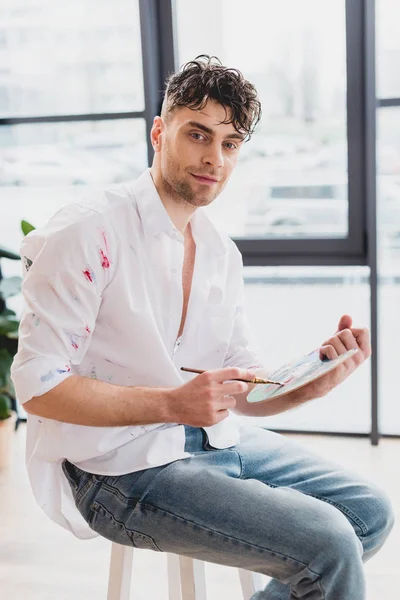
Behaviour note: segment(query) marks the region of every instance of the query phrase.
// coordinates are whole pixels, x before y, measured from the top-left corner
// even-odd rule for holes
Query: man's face
[[[152,136],[158,143],[154,146],[159,155],[160,173],[164,188],[171,194],[197,207],[208,205],[219,195],[225,186],[237,162],[241,145],[245,136],[238,133],[232,124],[221,123],[227,116],[224,106],[210,100],[202,110],[194,110],[184,107],[177,108],[165,119],[157,117],[154,122]]]

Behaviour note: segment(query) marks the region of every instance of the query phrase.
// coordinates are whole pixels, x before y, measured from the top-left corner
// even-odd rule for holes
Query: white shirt
[[[251,368],[263,367],[248,343],[247,323],[243,310],[242,257],[235,244],[218,233],[202,209],[198,209],[190,220],[196,247],[195,264],[186,321],[181,339],[175,344],[181,320],[183,300],[182,277],[184,238],[172,223],[147,169],[137,181],[119,185],[87,197],[58,211],[44,227],[29,234],[20,247],[25,269],[23,287],[24,308],[19,333],[19,347],[12,366],[12,377],[19,401],[23,403],[50,390],[73,374],[94,378],[122,386],[178,387],[196,375],[179,370],[181,366],[210,369],[232,366]],[[28,415],[26,459],[30,481],[36,500],[49,517],[83,539],[96,536],[74,506],[71,490],[61,468],[62,459],[66,458],[84,470],[96,474],[117,475],[153,467],[186,458],[184,425],[172,423],[157,423],[142,426],[102,427],[81,426]],[[220,423],[205,429],[213,446],[220,448],[232,446],[240,440],[238,418],[231,414]]]

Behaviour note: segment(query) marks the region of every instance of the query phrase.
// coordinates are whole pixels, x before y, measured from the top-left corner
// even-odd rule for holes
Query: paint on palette
[[[97,379],[97,374],[95,365],[93,365],[90,373],[90,377],[93,379]]]
[[[34,313],[32,313],[33,326],[38,327],[40,323],[40,317],[39,317]]]

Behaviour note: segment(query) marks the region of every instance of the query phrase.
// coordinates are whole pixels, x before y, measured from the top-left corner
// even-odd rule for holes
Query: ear
[[[162,117],[156,116],[153,121],[153,124],[150,135],[152,146],[155,152],[160,152],[162,143],[162,134],[165,126]]]

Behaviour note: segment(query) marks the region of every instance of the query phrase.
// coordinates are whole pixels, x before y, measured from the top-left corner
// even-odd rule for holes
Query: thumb
[[[338,331],[341,331],[345,329],[350,329],[352,325],[352,318],[348,315],[342,315],[342,317],[340,319],[338,326]]]

